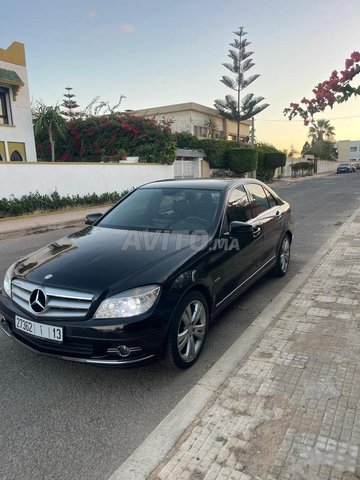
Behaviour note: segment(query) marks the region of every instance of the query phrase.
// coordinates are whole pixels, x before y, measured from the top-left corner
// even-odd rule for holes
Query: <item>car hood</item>
[[[89,227],[50,244],[20,261],[15,270],[15,276],[38,284],[93,293],[98,295],[104,292],[111,294],[134,287],[149,284],[161,284],[196,255],[200,250],[193,245],[194,236],[171,233],[144,232],[96,227]]]

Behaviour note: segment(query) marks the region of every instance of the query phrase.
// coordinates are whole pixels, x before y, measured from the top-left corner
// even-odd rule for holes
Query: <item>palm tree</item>
[[[290,149],[284,149],[282,150],[288,158],[294,158],[295,156],[296,155],[300,153],[298,150],[296,150],[293,144],[291,144]]]
[[[207,135],[208,137],[213,139],[216,138],[216,134],[217,134],[219,129],[214,116],[209,116],[207,120],[205,121],[204,126],[207,130]]]
[[[318,119],[309,129],[308,137],[312,139],[313,144],[319,141],[321,142],[325,140],[330,141],[332,140],[335,134],[335,128],[331,125],[329,120],[323,119]]]
[[[55,141],[58,137],[65,138],[67,127],[66,122],[62,116],[59,106],[47,106],[42,103],[38,103],[34,113],[34,129],[35,135],[46,133],[48,135],[51,148],[51,154],[52,162],[55,162]]]

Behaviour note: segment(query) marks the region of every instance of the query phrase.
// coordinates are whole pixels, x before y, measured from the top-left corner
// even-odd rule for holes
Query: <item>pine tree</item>
[[[67,86],[69,87],[65,87],[66,92],[63,96],[64,98],[61,106],[65,108],[61,111],[62,115],[66,116],[69,120],[73,120],[77,116],[77,112],[74,112],[75,109],[80,107],[74,99],[75,95],[70,92],[73,90],[72,87]]]
[[[239,27],[238,31],[233,32],[236,36],[233,42],[229,44],[233,49],[229,49],[228,56],[233,62],[222,64],[235,75],[235,79],[228,76],[223,76],[221,82],[228,87],[236,92],[238,98],[235,98],[231,95],[226,95],[225,100],[217,99],[214,104],[220,115],[226,118],[237,122],[237,140],[240,140],[240,122],[251,118],[269,106],[267,103],[260,104],[264,99],[264,97],[256,97],[250,93],[241,98],[242,89],[243,90],[261,75],[258,74],[245,77],[245,73],[255,65],[251,57],[254,52],[245,50],[251,43],[246,38],[247,33],[243,31],[243,27]]]

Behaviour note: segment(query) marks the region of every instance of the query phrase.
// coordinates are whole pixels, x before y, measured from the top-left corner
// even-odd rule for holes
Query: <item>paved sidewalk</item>
[[[310,480],[354,480],[360,478],[360,262],[360,215],[359,213],[333,245],[293,298],[267,330],[261,341],[233,371],[219,391],[211,399],[200,415],[179,440],[166,459],[148,478],[152,480],[273,480],[277,479]]]

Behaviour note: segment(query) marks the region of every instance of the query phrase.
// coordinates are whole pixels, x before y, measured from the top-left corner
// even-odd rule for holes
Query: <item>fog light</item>
[[[121,345],[117,347],[117,354],[121,357],[127,357],[129,356],[131,351],[130,348],[124,345]]]

